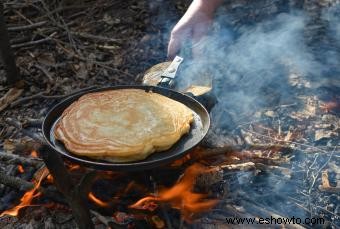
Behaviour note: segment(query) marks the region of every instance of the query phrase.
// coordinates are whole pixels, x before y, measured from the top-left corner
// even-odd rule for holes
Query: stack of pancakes
[[[83,96],[64,111],[55,129],[55,137],[64,143],[65,147],[71,152],[77,155],[83,156],[115,162],[127,162],[145,159],[149,155],[155,152],[163,151],[168,149],[190,130],[190,124],[193,120],[193,114],[191,110],[183,104],[156,93],[148,92],[138,89],[121,89],[87,94]]]

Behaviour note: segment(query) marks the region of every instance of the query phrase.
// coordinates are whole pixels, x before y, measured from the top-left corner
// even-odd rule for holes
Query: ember
[[[37,151],[33,150],[30,155],[32,157],[37,158],[38,156],[38,155]]]
[[[22,165],[18,165],[18,169],[19,173],[24,173],[25,172],[23,166]]]

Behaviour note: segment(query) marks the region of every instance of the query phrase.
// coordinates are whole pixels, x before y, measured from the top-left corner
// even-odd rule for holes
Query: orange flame
[[[99,206],[102,207],[109,207],[109,204],[99,199],[95,196],[94,195],[91,191],[88,195],[88,198]]]
[[[130,208],[143,209],[149,209],[150,203],[155,202],[164,202],[169,203],[172,207],[180,210],[185,220],[190,221],[190,219],[193,214],[207,211],[217,204],[218,200],[205,200],[206,196],[207,195],[203,194],[193,193],[192,190],[194,186],[196,178],[199,175],[203,172],[207,170],[204,166],[198,164],[194,164],[186,169],[185,173],[178,183],[172,187],[168,189],[162,190],[157,197],[153,196],[149,196],[142,199],[138,201],[134,204],[130,206]]]
[[[37,192],[37,191],[39,188],[42,181],[46,174],[43,173],[40,178],[38,182],[34,182],[35,184],[34,188],[31,190],[25,193],[23,197],[19,200],[21,201],[19,205],[16,206],[11,209],[5,211],[0,214],[0,218],[1,217],[5,215],[16,216],[19,214],[19,210],[25,207],[30,206],[37,206],[35,205],[31,205],[32,200],[37,197],[41,195],[41,192]],[[43,171],[46,172],[48,172],[48,170]]]
[[[32,157],[37,158],[38,157],[38,153],[34,150],[33,150],[30,155]]]
[[[47,182],[49,183],[53,183],[54,181],[54,179],[52,175],[50,173],[46,178]]]
[[[19,173],[24,173],[25,172],[23,166],[22,165],[18,165],[17,170],[18,168]]]

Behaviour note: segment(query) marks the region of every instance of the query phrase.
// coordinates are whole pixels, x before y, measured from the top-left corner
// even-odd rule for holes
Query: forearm
[[[188,11],[193,12],[199,10],[204,12],[208,14],[213,14],[220,5],[222,4],[223,0],[193,0],[193,1],[190,6],[188,10]]]

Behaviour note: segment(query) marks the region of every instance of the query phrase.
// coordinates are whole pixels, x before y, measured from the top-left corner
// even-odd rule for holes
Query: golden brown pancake
[[[63,113],[61,118],[57,124],[55,130],[55,137],[64,143],[65,147],[71,152],[77,155],[83,156],[115,162],[127,162],[145,159],[149,155],[155,152],[163,151],[168,149],[190,130],[190,124],[193,120],[193,114],[191,110],[183,104],[156,93],[148,92],[138,89],[121,89],[87,94],[83,96],[77,101],[70,105]]]

